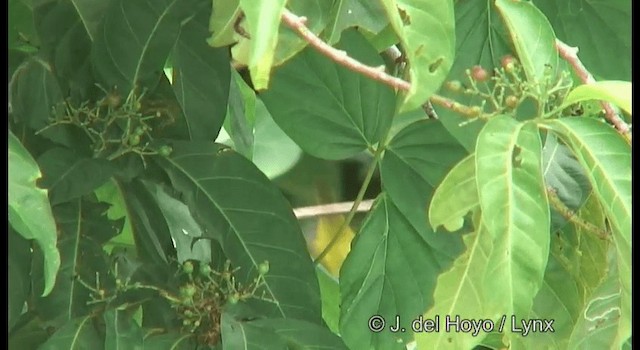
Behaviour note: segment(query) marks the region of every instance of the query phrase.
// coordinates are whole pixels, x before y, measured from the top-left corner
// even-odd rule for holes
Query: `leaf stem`
[[[367,189],[383,153],[384,149],[385,149],[383,140],[382,139],[374,154],[374,159],[370,165],[364,180],[349,212],[346,218],[332,239],[322,251],[314,260],[314,265],[318,265],[322,260],[331,250],[336,244],[347,228],[355,216],[362,202]]]
[[[590,72],[586,68],[577,56],[578,51],[579,51],[577,47],[572,47],[556,38],[556,48],[560,56],[570,64],[577,75],[584,84],[591,84],[596,81]],[[629,141],[631,141],[631,131],[629,125],[625,123],[615,111],[611,104],[607,102],[601,102],[602,105],[605,111],[605,118],[614,125],[615,128]]]

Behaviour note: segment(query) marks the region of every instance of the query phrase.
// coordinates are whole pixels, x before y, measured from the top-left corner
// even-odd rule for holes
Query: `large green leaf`
[[[134,88],[154,87],[161,75],[166,60],[180,34],[181,24],[198,10],[194,0],[161,0],[157,1],[131,0],[113,0],[107,10],[98,29],[92,50],[92,61],[95,72],[106,90],[116,86],[119,92],[125,97]]]
[[[340,332],[346,344],[353,349],[404,349],[411,338],[411,321],[424,310],[433,305],[432,292],[435,286],[437,276],[440,272],[440,262],[435,251],[411,224],[404,213],[390,200],[388,195],[382,194],[375,203],[366,220],[352,244],[352,249],[343,264],[340,273],[340,288],[342,301],[340,305]],[[382,331],[374,333],[366,326],[374,315],[382,316],[387,324]],[[400,325],[408,331],[393,333],[388,328],[396,324],[396,314],[400,319]]]
[[[440,326],[446,325],[456,317],[477,322],[484,320],[493,324],[499,324],[499,320],[502,315],[502,309],[495,304],[486,302],[487,294],[492,292],[484,287],[484,278],[490,268],[490,259],[493,244],[491,237],[479,219],[474,233],[465,235],[466,251],[454,261],[453,267],[439,276],[434,293],[434,306],[424,314],[423,320],[433,320]],[[486,333],[484,330],[477,333],[473,332],[450,332],[444,327],[435,332],[419,332],[415,335],[419,349],[472,349],[482,341]]]
[[[245,322],[237,320],[223,312],[221,324],[223,349],[248,349],[318,349],[347,349],[341,339],[324,327],[301,320],[291,319],[262,319]]]
[[[454,6],[452,0],[383,0],[382,3],[393,28],[400,38],[409,66],[409,79],[411,83],[411,88],[404,99],[401,110],[406,111],[418,108],[425,103],[432,94],[436,92],[447,76],[453,64],[455,51],[455,29]]]
[[[44,175],[39,185],[50,191],[50,196],[51,204],[54,205],[68,201],[90,193],[108,181],[116,170],[108,160],[100,158],[91,158],[80,155],[73,151],[66,148],[53,148],[38,157],[38,162]]]
[[[124,310],[111,309],[106,311],[103,315],[106,327],[105,343],[104,350],[128,350],[132,349],[139,350],[143,350],[143,335],[142,330],[132,317],[131,313]]]
[[[31,249],[29,241],[21,237],[9,226],[7,245],[9,247],[8,252],[8,330],[11,331],[21,315],[30,291],[31,285],[30,273],[31,267]]]
[[[248,60],[248,66],[255,89],[260,90],[266,89],[269,84],[269,79],[276,47],[278,40],[278,31],[282,14],[286,4],[286,0],[240,0],[240,5],[246,17],[246,25],[251,37],[251,45]]]
[[[391,88],[341,66],[317,52],[312,48],[307,48],[274,72],[271,87],[261,95],[262,99],[276,122],[303,150],[317,157],[329,159],[342,159],[356,154],[377,143],[389,127],[394,113],[395,94]],[[346,51],[354,58],[371,65],[381,65],[382,61],[375,50],[359,33],[352,30],[343,32],[342,39],[337,47]]]
[[[500,60],[502,56],[511,53],[508,36],[492,1],[456,1],[455,6],[455,59],[446,80],[456,80],[466,83],[467,79],[465,71],[475,65],[480,65],[489,72],[500,66]],[[454,112],[449,109],[433,105],[446,129],[469,151],[473,151],[476,145],[477,136],[484,124],[483,121],[478,120],[466,125],[460,123],[468,122],[468,118]],[[454,99],[463,104],[472,105],[480,103],[477,99],[465,94],[454,93],[442,87],[438,93],[443,96]]]
[[[591,187],[584,170],[569,148],[565,144],[558,140],[554,134],[550,133],[546,135],[542,153],[543,161],[543,171],[546,188],[552,188],[565,206],[571,210],[578,210],[584,203],[591,192]],[[555,231],[563,227],[567,221],[556,209],[552,208],[551,215],[551,230]]]
[[[331,12],[332,20],[324,34],[328,43],[333,44],[340,40],[341,35],[344,30],[348,28],[355,27],[366,30],[373,34],[377,34],[387,26],[388,22],[384,9],[381,3],[377,1],[359,0],[340,0],[334,1]]]
[[[519,60],[523,68],[528,81],[532,83],[544,83],[546,74],[550,74],[549,78],[553,79],[558,69],[558,55],[555,46],[555,35],[552,28],[544,14],[531,2],[518,0],[496,0],[496,5],[508,29]],[[534,89],[539,93],[543,91],[541,85],[535,85]]]
[[[550,256],[542,287],[536,296],[530,317],[534,319],[554,320],[553,327],[555,332],[533,332],[520,340],[526,348],[546,348],[567,349],[570,337],[575,328],[577,320],[582,317],[581,311],[586,305],[593,291],[600,283],[605,276],[607,268],[607,261],[606,257],[608,242],[600,239],[594,235],[583,231],[570,224],[557,234],[552,235]],[[593,196],[588,206],[596,205],[596,210],[582,210],[579,215],[586,218],[595,225],[600,221],[598,227],[604,226],[604,218],[601,211],[598,219],[597,202]]]
[[[452,232],[461,228],[464,223],[464,218],[471,210],[479,205],[478,193],[475,175],[475,155],[473,154],[463,159],[449,172],[436,189],[429,205],[428,216],[431,226],[434,230],[443,225],[447,230]]]
[[[454,259],[462,250],[462,243],[459,236],[435,235],[428,224],[427,212],[431,194],[452,167],[465,156],[465,151],[447,131],[438,120],[420,120],[409,125],[395,136],[388,145],[380,166],[383,189],[408,221],[437,252],[444,258]],[[442,265],[448,264],[443,260]]]
[[[204,142],[172,142],[173,152],[170,157],[157,159],[168,174],[174,187],[182,193],[182,198],[189,207],[194,217],[206,231],[204,235],[220,241],[225,254],[240,270],[235,274],[239,282],[246,283],[256,277],[258,265],[266,260],[270,262],[270,271],[265,277],[264,292],[273,302],[255,302],[255,307],[268,315],[297,318],[314,322],[321,322],[321,313],[318,284],[310,257],[306,254],[306,244],[291,210],[281,192],[245,158],[222,145]]]
[[[91,70],[90,55],[92,42],[98,33],[98,26],[104,15],[107,8],[112,0],[35,0],[34,5],[34,19],[42,43],[41,52],[54,67],[56,76],[63,78],[62,83],[70,88],[73,95],[79,94],[83,100],[86,99],[87,89],[94,88]]]
[[[479,135],[476,150],[476,178],[483,219],[490,237],[494,240],[494,249],[489,257],[490,267],[486,275],[485,288],[492,290],[490,302],[500,305],[504,314],[513,314],[519,317],[528,317],[534,297],[541,286],[548,257],[550,221],[549,206],[542,175],[542,147],[539,134],[535,124],[529,123],[520,123],[508,116],[501,115],[493,118],[485,126]]]
[[[41,318],[59,325],[70,321],[77,317],[88,315],[91,310],[87,303],[90,299],[90,291],[80,283],[79,279],[92,286],[96,286],[96,273],[104,284],[108,279],[108,264],[102,245],[120,231],[120,223],[110,221],[106,217],[107,205],[100,203],[94,203],[89,200],[78,199],[54,207],[54,213],[61,233],[58,243],[58,247],[62,261],[55,286],[49,296],[36,299],[36,304]],[[34,289],[42,283],[34,276]]]
[[[632,20],[631,11],[632,0],[570,0],[566,1],[546,0],[534,0],[534,2],[548,18],[558,38],[570,45],[578,47],[580,51],[580,59],[591,73],[600,78],[625,80],[629,81],[631,77]],[[611,63],[611,54],[615,54],[615,64]]]
[[[600,349],[604,348],[617,349],[626,349],[630,347],[621,346],[626,339],[618,340],[616,330],[630,326],[622,323],[621,314],[623,305],[621,301],[620,285],[619,281],[620,277],[616,265],[615,258],[609,260],[608,264],[603,264],[609,268],[607,275],[585,302],[576,321],[576,325],[570,337],[568,349]]]
[[[587,175],[595,194],[600,201],[605,211],[613,229],[613,240],[615,244],[618,256],[617,260],[622,293],[621,299],[622,305],[620,327],[618,335],[620,341],[624,341],[631,333],[630,325],[631,295],[631,149],[624,139],[613,129],[598,120],[587,118],[564,118],[546,122],[545,125],[557,133],[571,148],[582,165],[587,171]]]
[[[65,349],[73,350],[96,349],[102,348],[103,344],[92,322],[92,316],[85,316],[83,317],[73,319],[68,322],[48,339],[43,345],[38,348],[40,350],[54,350]]]
[[[316,273],[318,278],[322,300],[322,308],[323,318],[330,330],[339,335],[340,304],[340,292],[339,281],[328,273],[321,265],[316,268]]]
[[[229,54],[226,48],[211,48],[205,41],[208,34],[207,23],[210,11],[201,11],[196,17],[185,25],[181,32],[171,57],[173,70],[173,76],[172,85],[186,119],[191,140],[214,140],[218,134],[224,120],[229,92],[230,73]]]
[[[632,83],[624,81],[600,81],[589,84],[577,86],[567,95],[563,103],[563,107],[566,107],[574,103],[590,100],[601,100],[613,103],[630,114],[632,114]]]
[[[145,261],[160,265],[167,265],[176,255],[176,251],[173,244],[165,213],[160,209],[160,204],[150,189],[140,180],[136,180],[130,183],[121,182],[117,183],[124,197],[127,212],[127,216],[131,222],[133,233],[136,243],[136,248],[140,257]]]
[[[37,242],[44,254],[44,276],[45,282],[43,295],[50,293],[56,281],[56,277],[60,264],[60,255],[56,247],[57,236],[56,227],[47,194],[46,190],[41,189],[36,186],[36,181],[41,175],[38,165],[16,137],[10,131],[9,136],[9,160],[8,164],[9,170],[8,178],[9,182],[8,196],[9,200],[9,224],[26,239],[32,239]]]
[[[29,60],[22,64],[15,72],[11,80],[9,87],[10,92],[9,99],[9,109],[16,120],[22,122],[31,128],[36,129],[40,129],[46,126],[52,113],[52,107],[63,100],[61,90],[49,64],[39,57],[35,56]]]

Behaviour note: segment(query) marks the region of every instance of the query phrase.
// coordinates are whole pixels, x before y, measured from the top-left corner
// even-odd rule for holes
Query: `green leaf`
[[[582,317],[581,311],[586,305],[593,291],[600,283],[605,276],[607,267],[607,261],[606,257],[608,242],[570,225],[557,234],[552,235],[551,242],[551,251],[543,284],[534,301],[531,318],[538,319],[554,320],[554,332],[533,332],[520,340],[525,348],[548,348],[567,349],[570,337],[578,319]],[[600,222],[604,225],[604,219],[600,208],[596,206],[595,210],[581,211],[580,216],[592,220],[591,214],[597,215],[600,209]],[[594,196],[588,205],[597,203]]]
[[[585,169],[594,192],[604,209],[613,229],[613,239],[618,255],[617,259],[622,293],[621,299],[622,307],[619,334],[619,340],[624,341],[631,333],[630,326],[631,294],[631,187],[631,149],[621,135],[607,125],[597,120],[586,118],[563,118],[550,121],[543,124],[558,134],[571,148],[582,165]]]
[[[143,350],[143,334],[141,329],[139,326],[127,312],[123,310],[112,309],[106,311],[104,314],[104,319],[106,326],[105,344],[104,349],[107,350],[121,350],[134,349]]]
[[[23,238],[37,241],[44,255],[44,276],[45,282],[43,295],[49,294],[54,286],[60,263],[60,255],[56,246],[57,237],[56,228],[46,190],[41,189],[36,186],[36,181],[41,175],[38,165],[16,137],[10,131],[9,136],[9,161],[8,165],[9,169],[8,179],[9,183],[8,195],[9,199],[9,223]]]
[[[87,316],[73,319],[68,322],[48,339],[43,345],[38,348],[40,350],[50,350],[67,349],[71,350],[92,349],[102,348],[102,342],[97,332],[92,323],[92,316]]]
[[[262,99],[276,122],[284,132],[304,150],[313,156],[329,159],[342,159],[356,154],[376,144],[389,127],[394,113],[394,91],[388,87],[341,66],[311,48],[306,49],[275,71],[271,87],[261,95]],[[366,64],[379,66],[382,62],[377,53],[359,33],[352,30],[343,32],[342,40],[337,47],[348,52],[350,56]],[[313,94],[308,93],[309,89],[314,90]]]
[[[240,0],[240,5],[246,17],[246,23],[248,31],[251,36],[251,48],[248,59],[248,65],[254,87],[257,90],[262,90],[267,88],[269,84],[269,79],[276,47],[278,40],[278,30],[282,14],[286,4],[286,0]]]
[[[9,332],[8,349],[36,349],[47,340],[50,336],[45,329],[43,329],[40,321],[36,317],[35,311],[21,315],[17,326]]]
[[[386,18],[384,9],[381,3],[377,1],[357,0],[339,0],[334,2],[331,13],[332,20],[324,34],[328,38],[327,41],[330,45],[339,41],[342,33],[346,28],[357,27],[366,30],[372,34],[376,34],[383,30],[388,25],[388,19]]]
[[[108,160],[100,158],[91,158],[82,156],[71,150],[57,147],[49,150],[43,154],[38,158],[38,162],[43,172],[44,176],[39,185],[50,191],[50,196],[51,204],[54,205],[68,201],[82,196],[88,194],[108,181],[116,170]]]
[[[457,257],[462,250],[462,243],[459,236],[451,236],[437,235],[429,228],[427,213],[429,201],[434,188],[438,186],[449,170],[465,156],[466,152],[451,136],[440,122],[436,120],[420,120],[409,125],[397,134],[388,145],[380,166],[383,189],[409,222],[420,234],[443,258],[442,264],[446,265],[448,260]]]
[[[256,102],[256,97],[255,93],[245,82],[238,72],[233,69],[229,94],[229,98],[227,115],[224,122],[224,130],[229,136],[235,150],[249,159],[252,159],[253,145],[254,141],[253,134],[255,124]],[[225,136],[222,132],[219,139]]]
[[[433,320],[441,327],[457,316],[462,319],[478,321],[485,320],[497,325],[502,314],[501,308],[496,304],[486,302],[487,294],[492,292],[484,287],[484,279],[490,268],[490,258],[493,245],[491,237],[480,220],[475,231],[464,236],[466,251],[454,261],[452,268],[439,276],[434,293],[434,306],[423,315],[423,320]],[[416,340],[418,348],[449,349],[472,349],[482,341],[486,333],[482,330],[476,334],[472,332],[449,332],[443,327],[437,332],[416,332]]]
[[[52,107],[63,100],[62,93],[55,77],[52,72],[52,66],[37,56],[34,56],[19,67],[15,72],[11,79],[9,87],[10,92],[9,101],[9,108],[16,120],[21,122],[33,129],[40,129],[44,127],[48,124],[48,120],[52,113]]]
[[[500,66],[500,57],[511,53],[508,36],[492,1],[456,1],[455,6],[455,60],[446,79],[460,81],[465,84],[468,80],[465,71],[475,65],[480,65],[489,72]],[[436,111],[445,127],[470,153],[475,149],[477,136],[485,122],[478,120],[464,125],[460,125],[469,121],[468,118],[454,112],[449,109],[434,105]],[[481,102],[472,96],[453,92],[441,87],[438,94],[448,98],[454,99],[460,103],[468,105],[477,105]]]
[[[248,145],[242,145],[236,148],[235,144],[229,136],[222,133],[216,141],[222,143],[229,145],[252,161],[268,178],[273,179],[283,174],[292,168],[299,160],[302,155],[302,151],[298,145],[287,136],[274,121],[262,101],[258,99],[255,104],[255,121],[253,133],[247,137],[243,137],[240,133],[236,133],[235,139],[241,142],[245,139],[252,140],[252,144],[249,149],[244,150],[248,155],[240,151]]]
[[[23,309],[31,288],[30,274],[31,266],[31,247],[29,242],[20,236],[9,226],[7,246],[9,247],[8,252],[8,328],[9,332],[16,324],[20,316],[23,312]]]
[[[153,192],[140,180],[136,180],[130,183],[120,182],[118,184],[125,200],[127,213],[133,229],[133,235],[135,239],[137,252],[142,260],[160,265],[167,265],[176,254],[165,214],[161,209],[159,201],[155,198]]]
[[[399,37],[409,64],[409,76],[411,84],[411,88],[404,99],[401,111],[406,111],[418,108],[427,101],[430,96],[436,92],[445,79],[453,64],[455,51],[455,29],[454,6],[452,0],[384,0],[382,3],[392,26]]]
[[[585,305],[581,310],[574,329],[570,337],[568,349],[594,349],[612,348],[619,349],[622,342],[616,336],[616,329],[620,333],[620,328],[630,328],[630,322],[624,323],[622,314],[625,306],[621,299],[620,287],[618,271],[615,266],[610,266],[611,268],[607,276],[593,293]]]
[[[150,335],[144,339],[144,349],[155,349],[180,350],[190,350],[194,348],[193,343],[193,334],[182,334],[178,332],[171,332],[166,334],[156,335]]]
[[[287,7],[290,11],[298,16],[305,16],[308,20],[305,26],[313,33],[319,36],[323,31],[327,25],[330,18],[330,12],[333,1],[319,0],[287,0]],[[274,57],[273,66],[277,66],[282,64],[298,53],[308,45],[307,41],[300,37],[298,33],[285,24],[280,24],[280,31]],[[241,45],[243,40],[240,40]]]
[[[229,54],[227,48],[211,48],[204,40],[208,34],[207,27],[209,11],[201,11],[195,18],[187,23],[182,30],[172,54],[173,76],[172,85],[186,118],[191,139],[206,140],[214,140],[218,134],[224,120],[229,92],[230,73]]]
[[[92,76],[90,56],[92,43],[98,33],[98,25],[103,18],[106,10],[112,0],[35,0],[34,5],[34,19],[42,43],[40,52],[55,68],[55,74],[62,78],[60,81],[65,92],[69,88],[72,96],[78,95],[82,101],[87,99],[87,92],[94,87],[94,81]]]
[[[102,245],[118,233],[121,228],[119,223],[110,221],[106,217],[107,205],[79,199],[53,207],[58,226],[61,232],[58,243],[58,247],[62,261],[55,286],[50,294],[46,297],[36,299],[36,305],[39,311],[39,315],[43,320],[50,321],[57,325],[66,323],[77,317],[89,315],[92,309],[87,304],[90,299],[90,290],[81,284],[80,279],[91,286],[96,286],[96,275],[98,273],[103,284],[108,282],[108,265]],[[37,278],[33,283],[35,289],[41,283]]]
[[[33,13],[30,7],[20,0],[8,0],[8,30],[9,48],[18,50],[24,52],[31,52],[36,50],[36,47],[39,43],[39,39],[35,30]]]
[[[410,223],[403,211],[383,193],[374,204],[363,225],[352,244],[351,251],[344,262],[340,272],[340,289],[342,301],[340,305],[340,333],[348,347],[354,349],[406,349],[406,343],[412,338],[411,321],[422,311],[433,305],[432,293],[435,286],[437,276],[441,271],[439,258],[436,252]],[[374,333],[366,325],[375,314],[386,319],[386,327],[380,332]],[[392,333],[388,328],[396,324],[396,314],[400,319],[400,324],[407,332]]]
[[[229,0],[227,1],[214,1],[212,4],[212,11],[209,20],[209,24],[208,28],[212,35],[207,41],[210,46],[217,47],[227,46],[236,42],[234,26],[238,17],[241,13],[239,0]]]
[[[101,202],[108,203],[110,206],[107,212],[107,215],[110,220],[124,220],[123,225],[123,229],[121,233],[108,242],[117,245],[123,245],[131,247],[135,247],[135,243],[133,235],[133,229],[128,215],[124,198],[124,194],[115,179],[113,178],[94,191],[96,198]]]
[[[630,114],[632,114],[632,83],[624,81],[600,81],[589,84],[581,85],[576,87],[567,95],[561,108],[563,108],[578,102],[592,100],[601,100],[613,103]]]
[[[178,262],[183,262],[190,259],[207,262],[212,262],[212,257],[211,245],[209,240],[198,240],[203,234],[203,230],[195,221],[190,212],[188,207],[184,203],[169,195],[165,189],[158,185],[145,182],[145,185],[152,194],[163,216],[162,220],[166,220],[176,250]]]
[[[535,0],[534,2],[548,18],[558,38],[570,45],[580,48],[580,59],[590,72],[598,78],[612,79],[629,81],[631,79],[632,19],[632,0],[593,0],[587,1],[573,0],[567,1],[545,0]],[[611,63],[612,52],[616,55],[615,65]]]
[[[142,0],[112,0],[98,29],[98,33],[92,48],[92,59],[94,70],[103,86],[107,89],[116,86],[121,95],[127,96],[132,89],[137,88],[154,87],[162,73],[165,62],[169,54],[180,34],[182,22],[192,16],[196,7],[193,0],[162,0],[149,2]]]
[[[316,273],[318,278],[322,302],[322,310],[323,318],[330,330],[338,335],[339,333],[340,303],[340,293],[339,282],[326,272],[327,271],[319,266],[316,269]]]
[[[486,275],[485,288],[492,291],[490,302],[500,305],[504,313],[524,317],[528,315],[535,295],[541,286],[548,257],[550,221],[548,200],[542,177],[542,147],[539,134],[535,124],[518,122],[510,117],[502,115],[490,119],[479,135],[476,150],[476,179],[483,220],[494,243],[494,249],[489,258],[491,267]]]
[[[169,158],[156,158],[169,176],[173,185],[181,194],[197,222],[206,230],[205,236],[218,240],[221,244],[225,254],[235,266],[240,267],[235,277],[243,284],[254,279],[259,264],[268,259],[271,271],[265,276],[265,284],[262,288],[265,292],[266,297],[273,299],[273,303],[256,301],[254,307],[269,315],[298,318],[320,323],[321,313],[318,284],[310,258],[307,254],[305,242],[291,209],[280,191],[246,159],[227,148],[217,144],[202,142],[176,142],[172,142],[173,152]]]
[[[223,349],[338,349],[347,349],[341,339],[324,327],[306,321],[293,319],[262,319],[245,322],[237,320],[227,313],[223,313],[221,324]]]
[[[591,192],[591,187],[584,170],[569,148],[564,144],[558,140],[554,134],[550,133],[546,135],[542,154],[543,158],[543,169],[545,184],[548,188],[553,188],[558,197],[567,208],[574,211],[578,210],[584,203]],[[552,207],[551,216],[551,229],[553,233],[565,225],[567,221],[556,209]]]
[[[462,160],[449,172],[436,189],[433,195],[429,208],[428,216],[431,226],[434,230],[442,224],[448,231],[452,232],[462,228],[464,221],[464,217],[473,209],[479,205],[478,191],[476,182],[475,167],[475,155],[471,154]]]
[[[555,45],[555,35],[549,22],[543,13],[531,2],[519,0],[496,0],[496,5],[508,29],[519,60],[523,67],[526,76],[529,82],[544,83],[546,74],[549,74],[549,65],[551,68],[551,77],[555,77],[558,71],[559,60]],[[542,93],[542,86],[536,85],[535,90]]]

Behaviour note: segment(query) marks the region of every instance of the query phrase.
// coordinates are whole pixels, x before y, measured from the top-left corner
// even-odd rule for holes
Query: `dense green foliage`
[[[611,103],[622,123],[631,123],[631,0],[498,0],[492,1],[428,0],[9,0],[9,349],[503,349],[614,349],[631,348],[631,136],[616,129],[600,101]],[[293,207],[372,199],[370,211],[296,217]],[[346,55],[410,83],[408,90],[380,82],[338,62]],[[332,58],[310,45],[282,18],[287,13],[306,17],[305,29],[336,49]],[[578,57],[598,82],[584,85],[571,59],[558,54],[557,38],[580,49]],[[462,330],[450,327],[457,316]]]

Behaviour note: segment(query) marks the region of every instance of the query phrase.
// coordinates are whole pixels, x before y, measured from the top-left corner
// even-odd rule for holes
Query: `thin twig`
[[[355,71],[400,90],[408,90],[412,87],[410,83],[399,78],[387,74],[384,70],[384,66],[378,67],[372,67],[364,64],[348,56],[346,51],[340,50],[333,47],[324,42],[306,27],[307,18],[298,16],[285,9],[282,16],[283,22],[294,30],[312,46],[322,53],[336,62],[354,71]]]
[[[346,202],[334,203],[312,206],[296,208],[294,209],[294,213],[297,219],[311,218],[315,217],[348,213],[353,206],[354,202]],[[363,200],[355,210],[358,212],[366,212],[370,210],[373,200]]]
[[[576,47],[572,47],[556,38],[556,48],[560,56],[570,64],[580,79],[585,84],[591,84],[596,82],[593,76],[586,68],[577,56],[579,49]],[[614,110],[610,103],[602,101],[601,103],[605,111],[605,118],[614,125],[616,129],[630,140],[631,138],[630,128]]]

